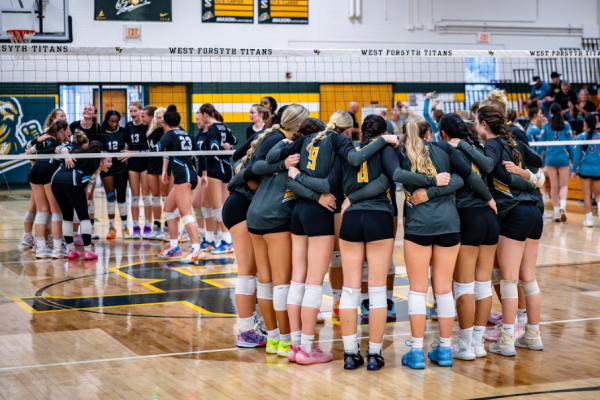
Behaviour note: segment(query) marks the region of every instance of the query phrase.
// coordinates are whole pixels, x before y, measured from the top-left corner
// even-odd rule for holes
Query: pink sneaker
[[[73,243],[77,246],[84,246],[84,244],[82,236],[78,234],[77,234],[73,236]]]
[[[84,259],[87,260],[93,260],[98,259],[98,255],[93,251],[85,251]]]
[[[300,351],[300,347],[291,345],[289,350],[287,356],[288,361],[292,362],[296,362],[296,356],[299,351]]]
[[[67,256],[69,260],[77,259],[81,258],[81,254],[78,251],[74,250],[69,250]]]
[[[494,342],[498,341],[498,340],[501,335],[501,325],[496,325],[494,328],[490,329],[486,329],[486,330],[483,335],[484,339],[490,341]]]
[[[489,323],[493,325],[496,325],[501,324],[502,318],[502,312],[495,316],[494,317],[493,312],[490,312],[490,316],[488,320]]]
[[[303,365],[308,365],[322,363],[330,362],[332,360],[333,356],[331,352],[324,351],[317,346],[318,345],[313,345],[309,355],[300,348],[295,357],[297,363]]]
[[[515,340],[520,338],[524,335],[525,329],[523,325],[519,324],[515,324]]]

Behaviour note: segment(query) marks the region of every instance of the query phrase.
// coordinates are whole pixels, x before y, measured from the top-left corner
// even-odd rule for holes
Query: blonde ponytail
[[[429,158],[429,154],[428,149],[425,145],[424,138],[427,133],[429,124],[427,122],[427,126],[420,121],[421,117],[416,117],[408,119],[403,128],[404,128],[405,133],[403,138],[405,151],[411,163],[411,171],[429,176],[435,176],[436,172]]]
[[[324,131],[321,132],[316,136],[313,139],[308,145],[306,149],[310,153],[315,145],[324,138],[327,132],[332,131],[336,133],[340,133],[347,129],[353,127],[353,120],[349,113],[345,111],[339,110],[333,113]]]
[[[76,130],[73,133],[73,143],[81,146],[84,144],[89,143],[89,139],[88,138],[84,132],[78,129],[74,129]]]
[[[147,136],[149,137],[158,127],[159,129],[159,125],[157,121],[157,114],[160,113],[164,114],[167,110],[163,107],[159,107],[161,108],[157,108],[154,112],[154,116],[150,125],[147,131]]]
[[[488,106],[492,105],[499,107],[502,111],[505,116],[508,110],[508,100],[505,90],[495,89],[489,93],[487,98],[480,103],[479,107]]]

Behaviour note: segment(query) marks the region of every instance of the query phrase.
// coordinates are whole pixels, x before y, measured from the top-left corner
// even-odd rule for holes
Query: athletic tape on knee
[[[517,281],[500,280],[500,290],[502,299],[518,299],[518,294]]]
[[[196,219],[191,215],[186,215],[182,217],[182,219],[184,226],[190,223],[196,223]]]
[[[290,287],[288,294],[287,303],[289,305],[299,306],[298,307],[302,306],[302,302],[304,297],[305,291],[305,283],[298,283],[291,280]]]
[[[80,223],[80,220],[75,210],[73,213],[73,222],[76,223]]]
[[[173,219],[177,218],[177,216],[175,212],[169,212],[165,211],[163,214],[164,216],[165,222]]]
[[[408,315],[426,315],[426,293],[417,292],[410,290],[408,294]]]
[[[51,215],[47,212],[38,212],[36,215],[35,220],[35,224],[46,225],[50,216]]]
[[[436,294],[437,309],[437,313],[439,318],[455,318],[455,305],[453,297],[452,292],[444,294]]]
[[[267,300],[273,300],[273,282],[265,283],[258,282],[257,287],[257,297],[258,299]]]
[[[107,202],[107,213],[110,215],[115,215],[116,207],[116,203],[114,202]]]
[[[222,215],[222,208],[217,208],[219,209],[214,209],[214,217],[217,222],[221,222],[223,220]]]
[[[52,212],[51,221],[54,222],[61,221],[63,220],[62,213],[60,212]]]
[[[320,309],[322,301],[323,287],[322,285],[311,285],[305,284],[305,292],[304,297],[302,303],[302,307],[307,307],[311,308]]]
[[[27,211],[25,214],[24,218],[24,222],[31,223],[35,221],[35,213],[34,213]]]
[[[454,281],[453,280],[453,284],[454,300],[456,302],[462,296],[467,294],[474,295],[475,283],[476,282],[465,283],[461,283]]]
[[[342,267],[341,251],[333,251],[330,261],[330,267],[333,268],[338,268]]]
[[[205,219],[204,218],[203,212],[201,207],[197,207],[199,208],[194,208],[194,213],[197,220]]]
[[[368,264],[366,261],[363,263],[362,276],[362,282],[364,283],[368,282]]]
[[[95,214],[96,208],[96,203],[95,199],[93,199],[89,201],[88,212],[90,214]]]
[[[160,207],[161,205],[161,197],[159,196],[151,196],[152,202],[152,206],[155,207]]]
[[[240,295],[252,296],[256,290],[256,281],[254,276],[238,276],[236,281],[235,294]]]
[[[525,297],[526,297],[540,293],[540,290],[536,279],[532,280],[534,281],[526,282],[519,280],[519,285],[521,288],[523,292]]]
[[[63,236],[67,237],[72,237],[73,235],[73,222],[71,221],[64,221],[63,219],[62,226]]]
[[[121,216],[126,216],[127,214],[127,203],[118,203],[118,208],[120,217]]]
[[[134,207],[139,207],[140,200],[140,196],[131,196],[131,206]]]
[[[374,309],[385,308],[387,309],[387,292],[386,294],[387,286],[379,286],[377,287],[368,287],[369,299],[369,308],[370,310]]]
[[[354,309],[356,310],[359,305],[360,299],[361,288],[350,288],[343,286],[342,289],[342,293],[340,298],[339,309]]]
[[[116,202],[116,195],[114,191],[112,192],[106,193],[106,199],[108,203],[112,203]]]
[[[278,285],[273,287],[273,307],[275,311],[287,311],[287,302],[288,296],[290,289],[290,285]]]
[[[501,278],[501,272],[499,268],[493,268],[492,271],[492,285],[494,285],[495,286],[500,284]]]
[[[396,264],[394,259],[392,256],[392,258],[388,272],[388,275],[395,275],[396,273]]]
[[[80,222],[80,226],[81,234],[83,235],[88,234],[86,235],[91,235],[92,231],[92,225],[90,220],[89,219]]]
[[[475,281],[474,293],[474,297],[475,301],[477,301],[485,299],[489,297],[492,297],[492,282],[491,280],[489,281],[485,281],[483,282],[479,281]]]

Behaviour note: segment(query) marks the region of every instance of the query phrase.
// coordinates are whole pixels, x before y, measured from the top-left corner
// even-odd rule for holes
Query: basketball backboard
[[[0,42],[10,42],[10,37],[6,34],[7,30],[16,29],[36,30],[32,42],[72,42],[72,31],[69,13],[69,0],[0,0]]]

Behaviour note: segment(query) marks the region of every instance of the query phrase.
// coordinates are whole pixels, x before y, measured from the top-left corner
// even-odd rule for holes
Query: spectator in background
[[[595,112],[596,110],[595,104],[590,100],[589,92],[585,89],[581,89],[579,92],[577,101],[575,104],[571,103],[569,105],[569,111],[571,115],[572,119],[578,120],[582,120],[591,112]]]
[[[387,121],[387,132],[391,134],[393,134],[400,135],[402,131],[402,126],[404,121],[400,118],[400,114],[399,110],[393,109],[390,114],[390,118]],[[404,120],[406,120],[405,116]]]
[[[546,97],[550,91],[550,86],[547,82],[543,82],[539,76],[534,76],[529,84],[533,86],[529,97],[526,101],[525,104],[528,108],[535,105],[540,108],[542,105],[540,100]]]
[[[554,99],[554,103],[558,104],[561,106],[563,117],[564,115],[567,120],[571,119],[571,115],[569,112],[569,102],[572,106],[577,103],[577,96],[571,88],[570,84],[566,81],[561,81],[561,91],[555,95]]]
[[[356,114],[358,112],[359,106],[358,102],[350,102],[348,107],[348,111],[352,118],[353,119],[352,136],[351,140],[354,141],[358,141],[359,139],[359,125],[357,121]]]
[[[433,98],[435,91],[426,94],[425,99],[423,114],[424,118],[429,122],[432,128],[433,136],[432,141],[436,142],[440,141],[439,134],[438,124],[444,113],[442,110],[437,110],[436,108],[440,101],[438,98],[434,99]],[[429,111],[430,103],[431,101],[431,112]]]
[[[479,108],[479,102],[474,102],[471,106],[470,110],[470,114],[469,119],[474,120],[476,115]]]
[[[549,109],[554,100],[555,95],[561,91],[561,82],[560,76],[562,75],[556,72],[552,72],[551,74],[550,90],[544,98],[541,104],[542,106],[542,110],[544,114],[548,119],[549,116]]]
[[[266,108],[269,113],[269,116],[273,115],[276,113],[277,109],[278,106],[276,100],[272,97],[268,96],[261,98],[261,104]]]

